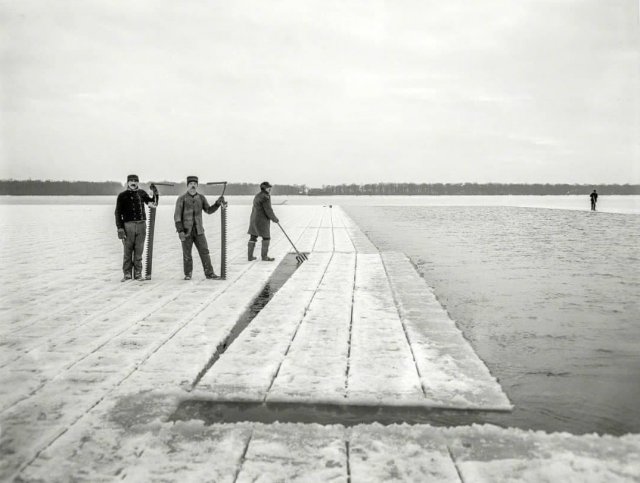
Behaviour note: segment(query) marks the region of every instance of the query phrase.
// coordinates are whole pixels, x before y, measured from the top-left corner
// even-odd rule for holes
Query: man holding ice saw
[[[118,238],[122,240],[124,249],[123,266],[124,275],[122,281],[132,280],[132,267],[135,280],[143,280],[142,271],[142,257],[146,232],[146,212],[144,204],[155,207],[154,199],[157,200],[159,196],[154,185],[150,185],[155,197],[149,196],[145,191],[139,189],[139,179],[137,175],[133,174],[127,176],[127,189],[118,195],[115,211],[115,220],[117,228]]]
[[[198,176],[187,176],[187,192],[179,197],[176,202],[174,217],[175,225],[182,245],[184,274],[184,280],[190,280],[192,275],[193,263],[191,254],[193,245],[195,244],[201,260],[206,278],[211,279],[220,279],[215,273],[210,258],[207,241],[203,230],[202,211],[212,215],[224,202],[224,197],[220,196],[211,207],[205,196],[197,192]]]

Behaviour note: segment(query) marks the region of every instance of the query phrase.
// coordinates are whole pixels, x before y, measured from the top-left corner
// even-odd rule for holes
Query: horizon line
[[[519,182],[515,181],[503,182],[490,181],[486,182],[472,181],[442,182],[438,181],[430,182],[404,181],[377,181],[375,182],[353,182],[331,183],[318,186],[311,186],[304,183],[271,183],[275,186],[288,186],[305,187],[308,189],[321,189],[328,186],[358,186],[384,184],[435,185],[525,185],[529,186],[534,185],[550,186],[557,185],[586,186],[640,186],[640,182],[636,183],[627,182],[623,183],[618,182],[614,183],[594,183],[572,182]],[[42,182],[95,183],[113,183],[122,185],[126,185],[126,181],[104,180],[100,181],[88,180],[62,179],[35,179],[29,178],[25,179],[1,178],[0,182]],[[140,184],[146,184],[166,182],[170,182],[176,185],[186,184],[186,180],[181,181],[165,180],[145,181],[141,181]],[[228,184],[260,185],[260,182],[234,181],[227,181]]]

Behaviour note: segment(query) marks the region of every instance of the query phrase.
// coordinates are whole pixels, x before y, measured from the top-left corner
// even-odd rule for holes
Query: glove
[[[150,190],[155,194],[157,194],[158,191],[156,186],[153,184],[150,185]]]
[[[220,205],[224,204],[225,202],[224,196],[220,196],[216,201],[217,204]]]
[[[275,223],[279,223],[279,219],[276,217],[274,220]]]
[[[124,228],[120,228],[117,230],[118,234],[118,238],[122,240],[126,238],[126,236]]]
[[[186,241],[186,234],[183,232],[179,232],[179,238],[181,241],[182,242]]]

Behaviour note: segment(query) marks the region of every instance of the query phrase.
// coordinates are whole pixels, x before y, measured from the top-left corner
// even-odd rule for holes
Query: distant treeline
[[[0,195],[116,195],[126,188],[125,183],[111,182],[61,181],[22,180],[0,180]],[[253,195],[260,191],[259,184],[243,183],[228,183],[225,194],[232,195]],[[306,187],[302,185],[278,185],[273,187],[273,195],[291,195],[306,194]],[[177,195],[186,192],[186,182],[176,183],[166,181],[165,183],[174,184],[174,186],[157,186],[161,195]],[[208,185],[200,184],[200,191],[212,195],[221,194],[223,185]],[[149,184],[142,182],[141,187],[148,190]]]
[[[468,183],[436,184],[398,183],[377,183],[375,184],[356,184],[326,185],[321,188],[309,188],[305,185],[275,185],[272,194],[277,195],[307,195],[316,196],[349,195],[363,196],[370,195],[581,195],[590,193],[594,188],[602,195],[640,195],[640,185],[619,184],[597,185],[555,184],[510,184],[490,183],[486,184]],[[115,195],[125,189],[125,184],[116,182],[58,181],[24,180],[0,180],[0,195]],[[250,183],[228,183],[225,194],[232,195],[253,195],[259,191],[259,185]],[[177,195],[186,192],[186,183],[163,182],[174,186],[158,186],[161,195]],[[221,194],[222,186],[200,184],[200,191],[210,195]],[[149,184],[142,182],[141,187],[148,190]]]
[[[225,195],[254,195],[260,191],[259,183],[236,183],[228,182],[226,188]],[[275,195],[293,195],[306,194],[306,187],[303,185],[274,185],[272,192]],[[158,189],[161,195],[178,195],[186,192],[187,187],[185,182],[177,183],[165,181],[161,183],[173,184],[173,186],[159,185]],[[222,193],[223,185],[208,185],[201,183],[198,188],[200,192],[210,195],[218,195]],[[147,189],[149,185],[148,183],[140,183],[143,188]],[[125,189],[124,184],[118,191]]]
[[[74,181],[51,181],[29,180],[0,180],[0,195],[108,195],[115,194],[123,189],[123,184],[115,182],[96,182]]]
[[[579,195],[591,193],[594,188],[601,194],[620,195],[640,195],[640,185],[621,185],[617,184],[601,185],[549,184],[512,184],[490,183],[486,184],[470,183],[458,183],[446,184],[438,183],[430,184],[424,183],[420,184],[414,183],[378,183],[374,184],[355,184],[329,185],[318,188],[309,189],[307,194],[320,196],[337,195]]]

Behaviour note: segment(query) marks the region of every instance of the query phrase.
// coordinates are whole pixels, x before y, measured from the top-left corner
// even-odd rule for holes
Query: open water
[[[346,210],[380,250],[402,251],[408,255],[477,352],[500,382],[515,407],[513,414],[488,416],[483,420],[497,424],[552,431],[620,434],[640,431],[640,215],[506,206],[345,206]]]

